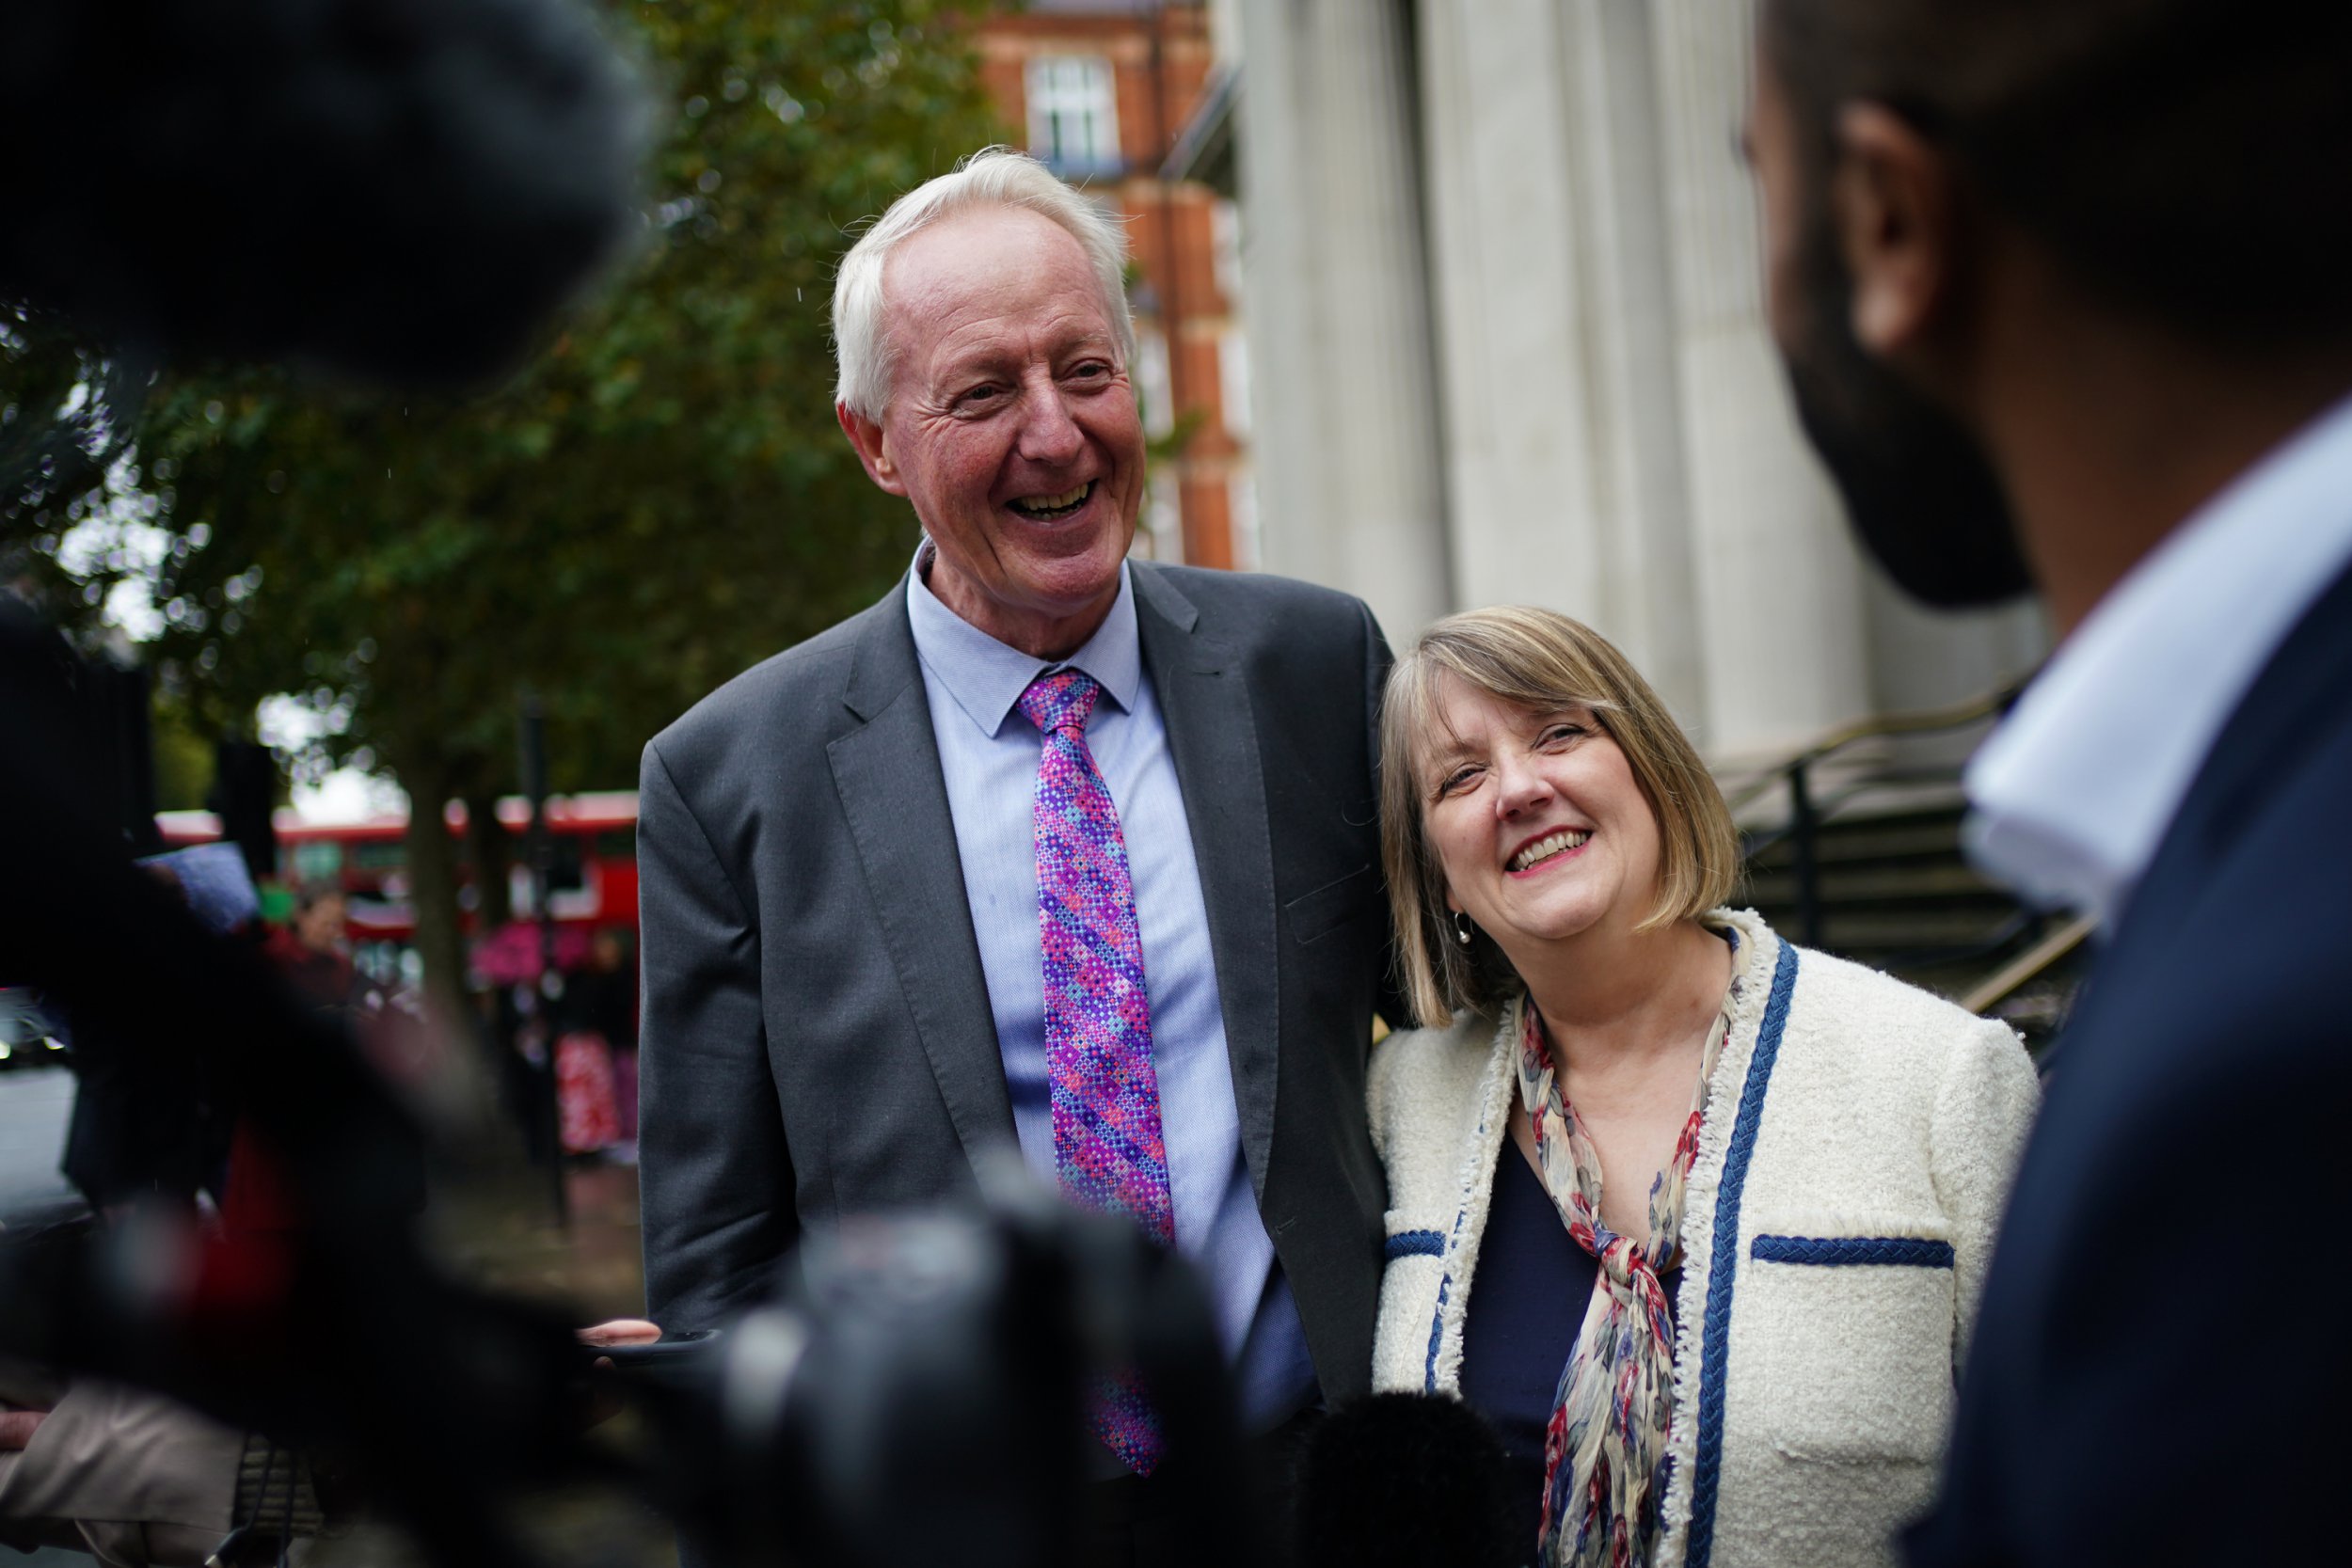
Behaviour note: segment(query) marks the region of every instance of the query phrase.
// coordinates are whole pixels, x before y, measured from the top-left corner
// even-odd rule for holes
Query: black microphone
[[[574,0],[8,0],[0,24],[0,291],[62,314],[137,357],[285,359],[374,382],[461,388],[510,366],[545,322],[639,230],[637,174],[649,125],[635,78]]]
[[[1302,1562],[1311,1568],[1515,1568],[1531,1555],[1534,1543],[1521,1538],[1518,1522],[1526,1511],[1515,1505],[1503,1448],[1488,1423],[1461,1401],[1443,1395],[1393,1392],[1366,1396],[1340,1409],[1314,1430],[1303,1465],[1298,1504]]]

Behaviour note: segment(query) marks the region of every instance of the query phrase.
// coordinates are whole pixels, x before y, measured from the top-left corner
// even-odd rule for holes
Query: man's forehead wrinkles
[[[1097,344],[1107,345],[1113,338],[1097,312],[1072,309],[1034,325],[994,312],[981,313],[976,309],[962,320],[946,323],[933,337],[927,358],[935,374],[961,369],[1025,361],[1041,353],[1050,356]]]

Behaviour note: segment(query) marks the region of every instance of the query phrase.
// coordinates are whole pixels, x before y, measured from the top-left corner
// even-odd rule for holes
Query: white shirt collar
[[[2082,910],[2110,927],[2151,861],[2221,731],[2281,641],[2352,558],[2352,398],[2346,398],[2248,469],[2153,549],[2103,598],[2060,648],[1966,770],[1969,851],[1981,869],[2040,905]]]

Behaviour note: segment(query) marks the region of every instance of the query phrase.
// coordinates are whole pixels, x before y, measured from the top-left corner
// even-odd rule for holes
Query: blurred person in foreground
[[[650,1315],[670,1331],[710,1325],[757,1299],[803,1228],[972,1190],[974,1160],[1010,1147],[1083,1204],[1126,1215],[1200,1266],[1265,1477],[1281,1476],[1318,1402],[1365,1388],[1378,1288],[1382,1181],[1360,1111],[1373,1014],[1386,962],[1375,815],[1374,711],[1390,656],[1369,610],[1353,597],[1279,578],[1129,562],[1146,476],[1119,226],[1031,158],[993,149],[901,198],[844,257],[834,300],[839,421],[877,485],[908,500],[924,533],[909,571],[873,608],[728,683],[648,745],[640,813],[644,1218]],[[1124,1382],[1097,1393],[1093,1561],[1161,1561],[1173,1493],[1152,1408]]]
[[[1370,1118],[1391,1186],[1375,1381],[1379,1389],[1456,1393],[1493,1422],[1516,1468],[1525,1544],[1543,1565],[1726,1561],[1815,1568],[1888,1561],[1891,1531],[1926,1501],[2002,1198],[2036,1105],[2033,1069],[2010,1030],[1854,963],[1787,943],[1752,912],[1724,908],[1738,874],[1737,833],[1712,777],[1647,684],[1597,633],[1553,611],[1503,607],[1440,620],[1396,664],[1381,731],[1384,854],[1403,977],[1421,1028],[1389,1037],[1373,1058]]]
[[[2061,1041],[1986,1287],[1940,1502],[1906,1541],[1915,1564],[2146,1564],[2336,1560],[2345,1548],[2330,1498],[2341,1479],[2352,1346],[2324,1318],[2347,1276],[2331,1230],[2352,1200],[2352,1171],[2316,1117],[2352,1099],[2339,911],[2352,863],[2352,10],[2203,0],[1765,0],[1749,147],[1764,197],[1772,318],[1804,416],[1871,552],[1914,594],[1940,604],[1983,603],[2034,583],[2061,642],[2045,669],[1969,768],[1973,843],[1984,867],[2036,897],[2095,914],[2104,948]]]

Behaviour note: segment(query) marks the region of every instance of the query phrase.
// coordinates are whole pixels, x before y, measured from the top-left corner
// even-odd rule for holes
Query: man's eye
[[[956,400],[957,407],[967,408],[993,400],[1000,395],[1002,388],[993,384],[986,384],[963,391]]]
[[[1074,368],[1070,373],[1072,379],[1086,380],[1099,380],[1106,378],[1112,373],[1109,364],[1098,361],[1088,361]]]

